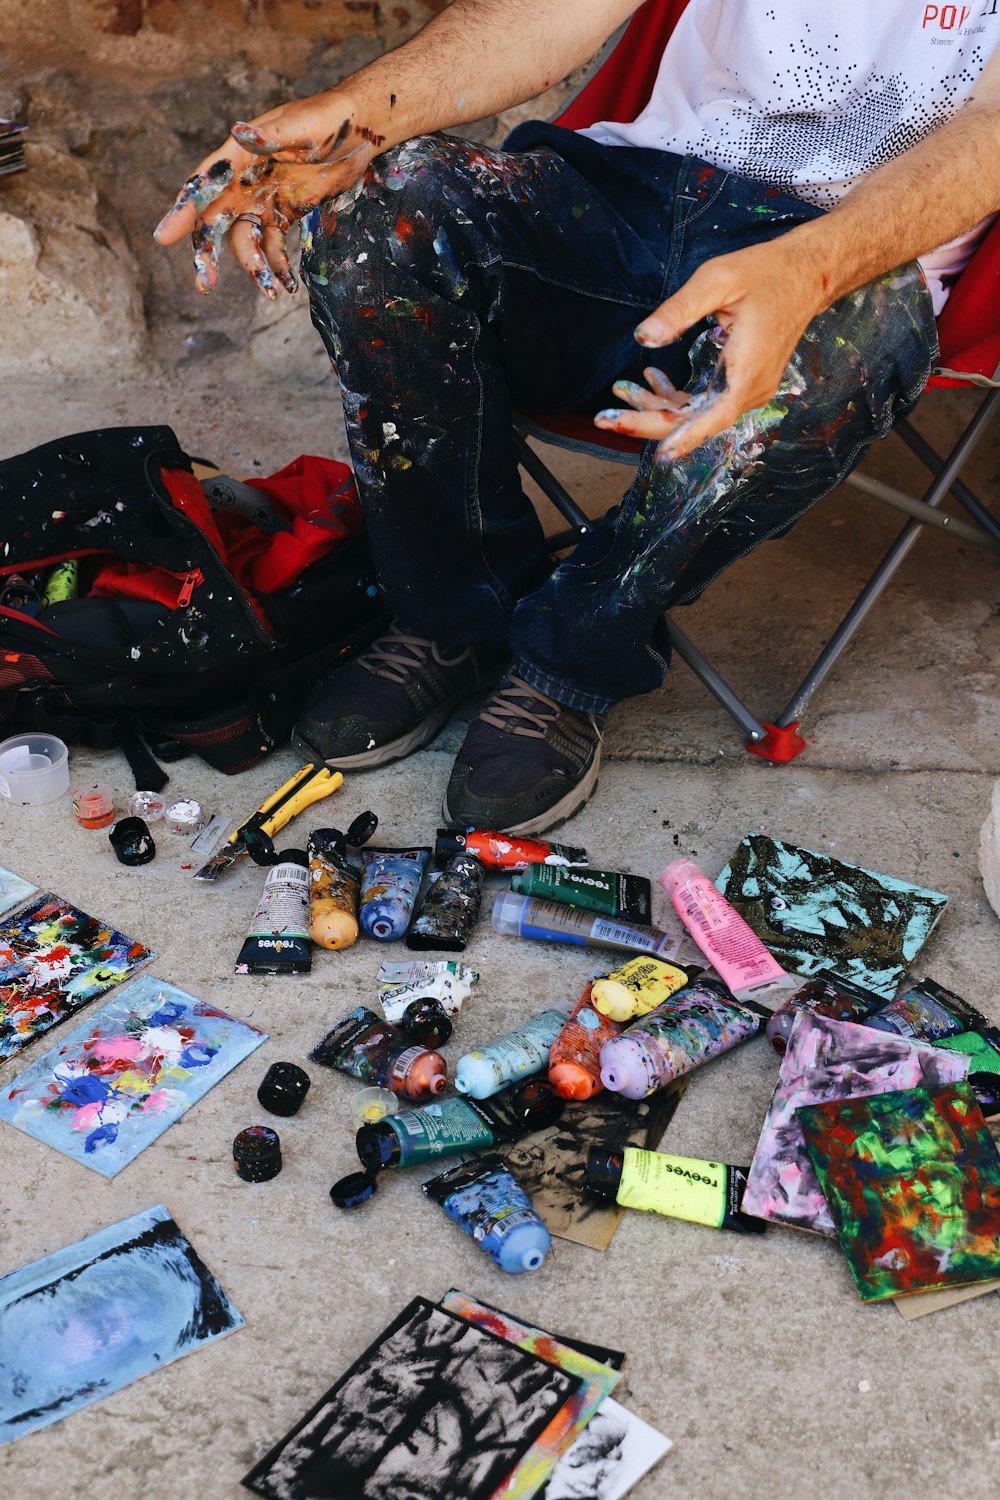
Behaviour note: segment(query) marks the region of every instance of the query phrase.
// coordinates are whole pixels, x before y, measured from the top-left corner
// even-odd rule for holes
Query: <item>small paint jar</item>
[[[77,821],[82,827],[93,829],[104,828],[113,822],[115,815],[114,793],[110,787],[102,783],[85,786],[78,786],[71,793],[73,811]]]
[[[365,1125],[376,1123],[380,1120],[399,1111],[400,1101],[397,1095],[390,1090],[379,1087],[368,1087],[358,1092],[352,1099],[351,1106],[352,1131],[356,1131]]]
[[[240,1131],[233,1143],[233,1158],[237,1175],[244,1181],[256,1183],[267,1181],[276,1176],[281,1171],[282,1163],[279,1137],[275,1131],[266,1126],[252,1126]]]
[[[147,824],[163,818],[166,806],[165,799],[158,793],[146,790],[141,790],[133,793],[128,802],[128,812],[134,816],[144,819]]]
[[[311,1080],[305,1070],[295,1064],[281,1061],[271,1065],[258,1088],[257,1094],[258,1102],[271,1113],[285,1117],[293,1116],[298,1112],[310,1088]]]
[[[165,809],[166,822],[171,831],[177,834],[196,834],[203,828],[207,820],[201,804],[192,798],[173,803]]]

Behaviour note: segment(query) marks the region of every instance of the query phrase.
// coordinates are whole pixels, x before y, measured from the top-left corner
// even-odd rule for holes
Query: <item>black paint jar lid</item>
[[[136,816],[129,816],[117,821],[108,833],[109,840],[120,863],[127,866],[136,867],[146,864],[154,858],[156,851],[155,843],[144,820]]]
[[[258,1102],[271,1113],[285,1117],[290,1117],[297,1113],[309,1090],[311,1081],[304,1069],[292,1063],[281,1061],[272,1064],[260,1084],[257,1093]]]
[[[345,1209],[358,1207],[371,1200],[376,1190],[377,1184],[375,1176],[367,1172],[356,1172],[347,1175],[334,1184],[330,1191],[330,1197],[336,1207]]]
[[[250,1182],[263,1182],[275,1177],[281,1171],[282,1163],[279,1138],[276,1132],[266,1126],[251,1126],[240,1132],[233,1141],[233,1156],[236,1172],[244,1180]]]

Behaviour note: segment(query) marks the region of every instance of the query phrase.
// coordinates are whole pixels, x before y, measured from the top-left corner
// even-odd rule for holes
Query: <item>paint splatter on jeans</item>
[[[303,266],[314,321],[340,374],[348,436],[382,589],[395,616],[413,630],[450,644],[510,640],[516,671],[558,701],[602,713],[619,700],[660,686],[669,654],[662,611],[699,593],[718,573],[762,540],[783,531],[837,484],[920,395],[937,352],[930,296],[915,265],[901,268],[844,299],[810,323],[774,400],[679,462],[658,465],[650,443],[625,496],[553,572],[535,512],[522,491],[511,434],[513,411],[598,410],[616,379],[638,380],[652,356],[632,339],[636,322],[685,282],[703,260],[781,234],[821,211],[771,188],[666,152],[601,146],[556,126],[520,126],[500,152],[442,136],[420,137],[376,159],[356,188],[314,211],[305,224]],[[719,359],[715,330],[704,325],[654,358],[674,383],[696,392],[707,390]]]

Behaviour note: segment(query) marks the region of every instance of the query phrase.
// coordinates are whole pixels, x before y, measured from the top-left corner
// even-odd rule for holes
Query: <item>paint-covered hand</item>
[[[266,296],[277,297],[276,279],[291,293],[298,283],[287,258],[286,235],[291,226],[317,204],[346,190],[360,177],[382,142],[369,129],[355,126],[354,104],[343,92],[335,90],[278,107],[250,121],[235,124],[227,141],[201,162],[153,233],[160,246],[171,245],[191,234],[198,291],[210,292],[217,283],[220,250],[227,238],[232,253]]]
[[[794,349],[811,319],[825,306],[821,278],[814,274],[807,258],[788,243],[794,234],[706,261],[680,289],[639,324],[634,334],[638,343],[650,349],[670,344],[707,318],[713,318],[721,331],[723,348],[711,390],[695,398],[676,390],[659,370],[646,370],[649,390],[630,382],[617,382],[613,390],[631,409],[608,409],[597,414],[595,425],[643,440],[660,440],[656,458],[663,462],[680,458],[735,423],[744,413],[767,405],[778,390]]]

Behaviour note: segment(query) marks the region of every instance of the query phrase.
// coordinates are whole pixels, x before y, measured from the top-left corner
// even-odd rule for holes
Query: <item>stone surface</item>
[[[68,154],[47,146],[29,145],[26,150],[30,169],[5,184],[0,200],[0,373],[9,379],[35,372],[79,373],[85,368],[123,372],[141,367],[147,341],[135,261],[118,227],[108,217],[84,164]]]
[[[1000,918],[1000,780],[993,787],[990,809],[980,831],[979,862],[985,893],[994,911]]]

